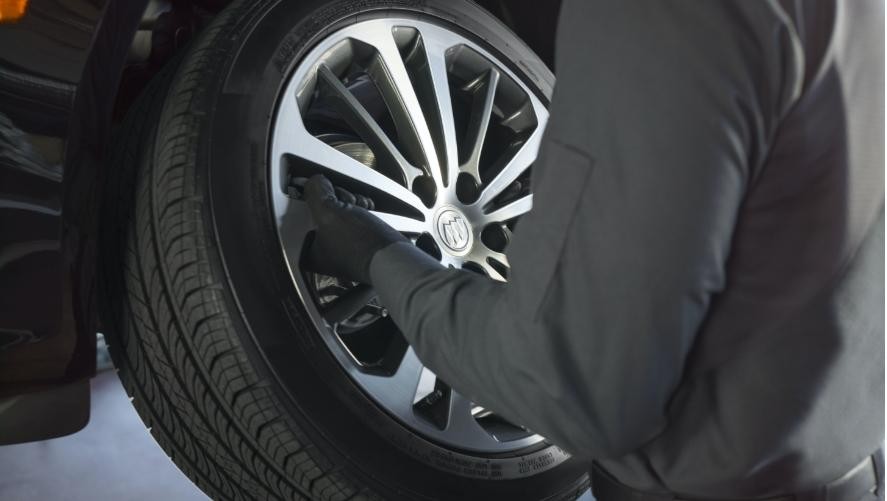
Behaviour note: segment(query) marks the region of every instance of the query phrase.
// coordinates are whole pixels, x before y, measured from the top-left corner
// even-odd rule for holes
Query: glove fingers
[[[372,202],[370,198],[362,195],[357,195],[356,205],[364,209],[371,210],[372,206]]]
[[[348,191],[338,187],[336,187],[335,192],[339,200],[346,203],[354,205],[358,205],[358,199],[355,195]]]
[[[323,209],[322,205],[331,201],[336,203],[337,199],[335,189],[330,181],[325,176],[317,174],[311,177],[305,184],[304,190],[305,198],[312,212],[315,216],[319,215]]]
[[[339,200],[364,209],[370,210],[374,210],[374,202],[368,197],[363,195],[350,193],[351,192],[339,187],[335,187],[335,192]]]

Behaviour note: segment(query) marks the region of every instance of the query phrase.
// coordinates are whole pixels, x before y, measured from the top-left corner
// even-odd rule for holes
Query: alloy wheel
[[[369,287],[302,271],[298,264],[312,225],[307,207],[300,199],[302,182],[315,173],[323,173],[338,185],[374,199],[375,214],[447,266],[469,270],[503,281],[508,277],[508,261],[504,252],[517,219],[532,208],[529,169],[535,160],[548,115],[545,105],[506,64],[453,27],[414,19],[382,18],[358,22],[326,36],[303,58],[282,90],[273,128],[270,157],[272,193],[278,233],[293,281],[318,331],[343,368],[374,401],[405,426],[446,448],[490,455],[502,455],[547,447],[543,438],[480,407],[453,390],[422,365]],[[568,457],[562,452],[544,468],[555,466]]]

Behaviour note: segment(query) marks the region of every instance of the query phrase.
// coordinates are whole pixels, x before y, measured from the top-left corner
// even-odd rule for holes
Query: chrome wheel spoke
[[[355,37],[377,49],[378,65],[370,69],[370,73],[380,90],[388,106],[404,144],[414,155],[424,161],[424,167],[440,189],[444,186],[437,154],[430,130],[412,82],[390,28],[373,26],[359,32]]]
[[[388,213],[375,211],[371,211],[371,213],[378,217],[390,226],[401,233],[414,234],[420,234],[429,230],[426,222],[415,219]]]
[[[485,223],[501,222],[505,222],[523,215],[529,212],[532,209],[533,197],[531,193],[515,200],[485,215],[484,218]]]
[[[479,185],[481,182],[479,167],[481,155],[493,109],[495,96],[499,81],[500,75],[496,69],[490,69],[468,85],[474,95],[472,109],[465,140],[464,154],[460,151],[461,170],[472,175]]]
[[[449,82],[449,75],[447,67],[446,53],[452,46],[447,37],[428,37],[425,42],[427,60],[441,123],[446,155],[447,186],[454,186],[459,172],[458,159],[458,149],[456,131]],[[423,34],[429,32],[429,30],[423,30]]]
[[[511,267],[510,266],[507,256],[503,253],[498,252],[487,249],[487,255],[488,259],[492,259],[498,262],[507,267]]]
[[[412,404],[409,400],[409,396],[416,395],[418,386],[422,383],[421,379],[428,370],[422,364],[411,347],[406,350],[406,351],[395,372],[390,378],[390,383],[397,388],[396,393],[392,393],[391,398],[397,399],[399,405],[408,406]]]
[[[422,367],[412,402],[414,405],[426,398],[434,392],[436,388],[437,378],[435,374],[425,367]],[[410,352],[415,356],[414,352],[410,348]]]
[[[483,189],[477,203],[479,206],[484,207],[507,188],[523,174],[532,164],[535,161],[544,131],[544,125],[540,116],[540,124],[525,142],[517,147],[515,153],[501,170]]]
[[[365,186],[375,188],[395,197],[411,206],[422,214],[427,210],[419,197],[400,184],[327,144],[310,134],[305,128],[300,116],[295,111],[292,115],[279,118],[274,151],[280,157],[288,155],[308,161],[325,171],[334,173]],[[293,107],[297,109],[293,100]]]
[[[345,120],[367,144],[379,160],[387,166],[396,168],[403,177],[402,181],[406,187],[411,187],[414,179],[422,174],[421,170],[409,164],[378,123],[365,108],[351,93],[327,65],[323,64],[318,67],[318,79],[326,84],[331,93],[335,97],[336,109]]]
[[[472,252],[472,261],[478,264],[489,277],[495,280],[503,282],[507,281],[507,277],[499,270],[507,270],[510,266],[507,256],[504,253],[492,250],[483,243],[479,243]],[[494,267],[494,263],[499,265]]]
[[[463,437],[464,440],[476,443],[479,445],[496,441],[493,437],[482,428],[474,417],[472,411],[475,406],[469,399],[453,390],[450,396],[449,409],[446,431],[453,434]]]
[[[480,264],[489,277],[495,280],[502,282],[506,282],[506,277],[502,275],[499,271],[488,262],[485,261]]]
[[[421,377],[425,370],[412,348],[407,348],[392,374],[384,375],[365,374],[358,372],[353,373],[361,375],[359,381],[370,394],[387,408],[401,415],[412,414],[413,405],[410,396],[415,395]]]

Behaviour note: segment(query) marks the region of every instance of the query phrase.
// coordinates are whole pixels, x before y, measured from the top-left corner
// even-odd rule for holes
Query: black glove
[[[377,252],[391,244],[398,242],[409,242],[403,235],[369,212],[375,207],[371,199],[334,187],[328,179],[321,175],[314,175],[304,186],[304,198],[309,206],[316,226],[314,237],[307,252],[305,264],[306,269],[326,275],[361,283],[370,284],[369,270],[371,261]]]

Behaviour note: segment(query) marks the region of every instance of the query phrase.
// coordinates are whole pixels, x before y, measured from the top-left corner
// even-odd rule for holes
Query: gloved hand
[[[375,207],[371,199],[358,195],[356,196],[341,188],[335,188],[327,178],[321,175],[316,175],[309,179],[304,188],[304,198],[309,206],[316,226],[314,237],[307,252],[305,267],[314,272],[356,282],[370,284],[369,268],[373,258],[377,252],[391,244],[398,242],[409,242],[403,235],[369,212]]]

